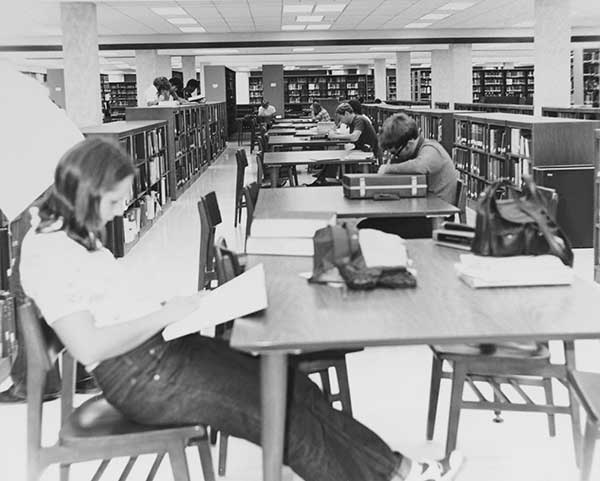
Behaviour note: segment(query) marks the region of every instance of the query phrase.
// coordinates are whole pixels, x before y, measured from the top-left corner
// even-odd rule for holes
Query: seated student
[[[168,79],[165,77],[158,77],[153,80],[153,85],[144,91],[144,97],[147,106],[151,106],[158,105],[160,102],[179,99],[174,95],[174,90]]]
[[[323,122],[331,120],[330,116],[327,110],[324,109],[317,100],[313,100],[311,107],[311,115],[312,119],[318,122]]]
[[[380,145],[389,155],[386,163],[380,166],[379,173],[388,174],[423,174],[427,175],[428,192],[437,196],[452,204],[455,202],[457,175],[451,158],[444,148],[435,140],[423,138],[414,120],[405,114],[401,113],[387,118],[383,124],[380,136]],[[432,227],[430,218],[379,218],[363,220],[358,224],[359,228],[374,228],[410,238],[422,238],[431,237]]]
[[[194,96],[198,93],[199,95],[199,90],[200,84],[198,80],[194,79],[189,79],[184,89],[184,97],[185,99],[189,99],[190,97]]]
[[[261,117],[266,120],[270,120],[274,116],[276,112],[276,108],[270,104],[268,100],[263,100],[260,105],[258,109],[258,117]]]
[[[98,382],[107,400],[126,416],[139,423],[150,425],[177,425],[202,423],[257,444],[261,441],[260,363],[258,358],[233,350],[222,340],[196,334],[166,342],[161,335],[163,327],[197,311],[202,293],[161,302],[157,299],[147,303],[139,302],[134,272],[125,271],[100,241],[100,233],[108,221],[122,212],[135,172],[131,161],[117,146],[100,139],[86,139],[64,154],[56,169],[54,182],[49,194],[39,205],[39,220],[26,235],[22,245],[21,272],[24,291],[36,302],[42,314],[72,355],[84,364]],[[420,463],[393,451],[377,435],[345,413],[332,408],[316,385],[303,373],[291,371],[285,440],[284,462],[306,481],[451,480],[463,460],[457,452],[439,461]]]

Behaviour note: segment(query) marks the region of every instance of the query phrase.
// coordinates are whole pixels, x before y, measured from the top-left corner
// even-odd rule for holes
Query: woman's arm
[[[160,309],[149,314],[126,322],[104,327],[96,327],[93,315],[88,311],[75,312],[56,320],[52,325],[58,336],[69,351],[76,359],[85,365],[89,365],[124,353],[136,347],[168,325],[192,313],[197,309],[199,300],[205,293],[201,292],[191,296],[173,298]]]

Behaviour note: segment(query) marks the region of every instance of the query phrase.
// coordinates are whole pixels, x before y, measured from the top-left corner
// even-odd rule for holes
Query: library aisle
[[[444,445],[449,395],[448,383],[442,383],[437,427],[433,443],[425,441],[425,427],[431,359],[431,353],[426,346],[370,349],[347,356],[354,412],[357,418],[376,431],[394,448],[416,457],[441,455]],[[557,414],[557,437],[548,438],[546,416],[542,414],[503,413],[504,423],[492,423],[493,414],[485,411],[463,411],[459,427],[458,445],[467,457],[467,463],[458,479],[462,481],[574,481],[579,478],[574,461],[569,417]],[[199,234],[199,222],[196,202],[198,197],[212,190],[217,192],[223,220],[216,233],[225,237],[232,248],[241,246],[243,230],[233,228],[232,218],[235,171],[235,147],[231,144],[214,164],[184,193],[139,242],[121,261],[130,269],[134,269],[141,281],[146,283],[149,291],[165,297],[192,292],[196,289]],[[3,480],[20,481],[25,479],[26,405],[5,405],[0,408],[0,468]],[[262,480],[260,449],[242,440],[230,438],[226,481],[258,481]],[[597,341],[577,342],[578,365],[581,369],[600,371],[597,353],[600,345]],[[581,276],[592,279],[592,249],[576,250],[575,266]],[[74,481],[90,478],[97,463],[85,463],[73,466],[71,477]],[[129,479],[142,481],[151,462],[147,456],[141,458]],[[197,451],[188,449],[192,479],[202,480]],[[107,470],[103,479],[116,479],[126,460],[120,460]],[[44,404],[54,422],[58,424],[59,402],[55,401]],[[172,480],[168,463],[163,461],[156,480]],[[58,479],[57,467],[52,467],[44,474],[43,481]],[[600,479],[600,450],[597,450],[595,468],[591,479]],[[566,402],[566,394],[562,386],[554,386],[557,399]],[[252,161],[246,177],[248,182],[255,179],[255,166]],[[288,470],[284,479],[288,481],[300,481]],[[56,432],[56,426],[52,426],[47,432]],[[402,313],[398,312],[398,322],[402,322]],[[217,449],[213,453],[213,461],[217,460]]]

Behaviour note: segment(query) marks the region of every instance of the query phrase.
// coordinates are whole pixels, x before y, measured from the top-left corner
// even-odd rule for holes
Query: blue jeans
[[[260,445],[261,423],[260,370],[258,358],[231,349],[223,340],[194,335],[166,342],[157,334],[126,354],[104,361],[94,369],[93,374],[109,402],[134,421],[152,425],[205,424]],[[306,481],[374,481],[391,479],[398,468],[402,456],[392,451],[377,435],[345,413],[332,409],[317,386],[304,374],[291,369],[288,386],[288,400],[285,439],[284,462]]]

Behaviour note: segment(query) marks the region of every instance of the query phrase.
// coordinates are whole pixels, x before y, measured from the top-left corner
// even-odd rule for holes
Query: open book
[[[202,298],[197,311],[165,328],[162,333],[163,337],[166,341],[197,332],[204,329],[268,308],[264,268],[261,263],[212,291]]]

